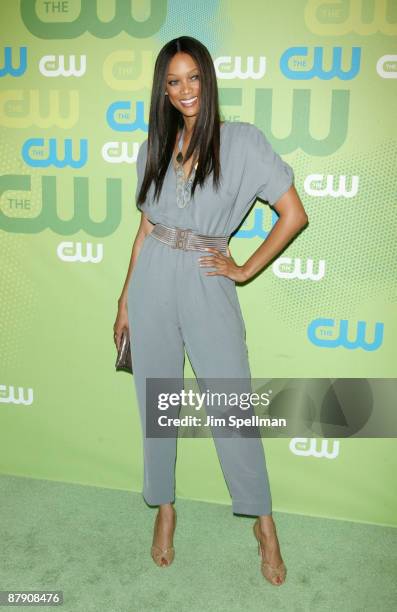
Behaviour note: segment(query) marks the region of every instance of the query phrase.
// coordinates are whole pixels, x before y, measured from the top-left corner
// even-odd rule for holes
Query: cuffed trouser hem
[[[254,502],[237,501],[233,501],[232,505],[233,513],[246,515],[253,516],[268,515],[272,513],[272,508],[270,504],[262,501]]]
[[[150,506],[158,506],[162,504],[174,503],[175,501],[175,496],[170,498],[161,497],[151,497],[146,495],[142,493],[143,498],[146,503]]]

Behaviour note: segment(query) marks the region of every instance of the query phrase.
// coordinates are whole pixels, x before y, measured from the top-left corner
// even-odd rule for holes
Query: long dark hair
[[[200,108],[185,157],[188,160],[197,149],[199,159],[192,187],[192,196],[198,183],[202,187],[207,176],[213,171],[213,183],[216,190],[219,185],[219,179],[221,172],[219,156],[220,144],[220,120],[218,92],[215,69],[210,53],[202,43],[193,37],[183,36],[169,41],[160,51],[155,62],[150,105],[146,169],[136,204],[143,204],[153,180],[155,185],[154,198],[159,198],[165,176],[172,156],[178,129],[182,129],[184,124],[183,115],[173,106],[165,92],[169,62],[177,52],[187,53],[194,59],[198,66],[200,74]]]

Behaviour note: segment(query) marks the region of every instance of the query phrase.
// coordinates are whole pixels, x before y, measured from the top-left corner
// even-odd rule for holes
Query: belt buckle
[[[174,248],[179,248],[185,250],[186,250],[189,229],[176,228],[175,243]]]

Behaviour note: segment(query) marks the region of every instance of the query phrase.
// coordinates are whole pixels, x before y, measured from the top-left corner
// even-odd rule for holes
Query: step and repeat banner
[[[395,429],[380,428],[378,436],[365,435],[365,427],[384,401],[381,379],[396,379],[396,213],[397,3],[385,0],[281,0],[277,3],[220,1],[162,0],[3,0],[0,7],[2,58],[0,65],[1,178],[0,223],[1,269],[0,472],[12,474],[141,492],[143,471],[141,427],[132,375],[114,370],[113,324],[140,216],[135,206],[136,162],[139,146],[147,137],[149,103],[154,62],[162,45],[181,34],[196,37],[209,48],[217,72],[222,120],[252,122],[264,132],[276,151],[294,168],[295,185],[309,216],[309,225],[265,271],[237,290],[245,321],[252,377],[264,379],[323,379],[325,399],[342,379],[352,379],[362,392],[339,404],[335,394],[330,413],[341,428],[323,436],[309,430],[307,436],[263,439],[275,510],[397,526]],[[176,496],[231,504],[212,438],[179,439]],[[264,240],[279,217],[265,202],[256,201],[229,245],[236,262],[243,263]],[[195,376],[186,358],[185,377]],[[388,402],[396,398],[389,383]]]

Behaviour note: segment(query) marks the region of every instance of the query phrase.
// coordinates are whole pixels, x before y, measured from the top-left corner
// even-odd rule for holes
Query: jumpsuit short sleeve
[[[273,207],[282,195],[290,188],[294,181],[294,172],[291,166],[285,161],[280,156],[273,148],[262,131],[253,124],[249,124],[246,147],[246,159],[245,170],[247,183],[250,187],[252,198],[260,198],[266,201]]]
[[[140,146],[138,153],[136,162],[137,180],[137,184],[135,194],[135,199],[137,202],[139,192],[143,181],[145,171],[147,155],[147,138]],[[139,204],[138,207],[142,212],[146,213],[147,205],[147,199],[143,204]]]

